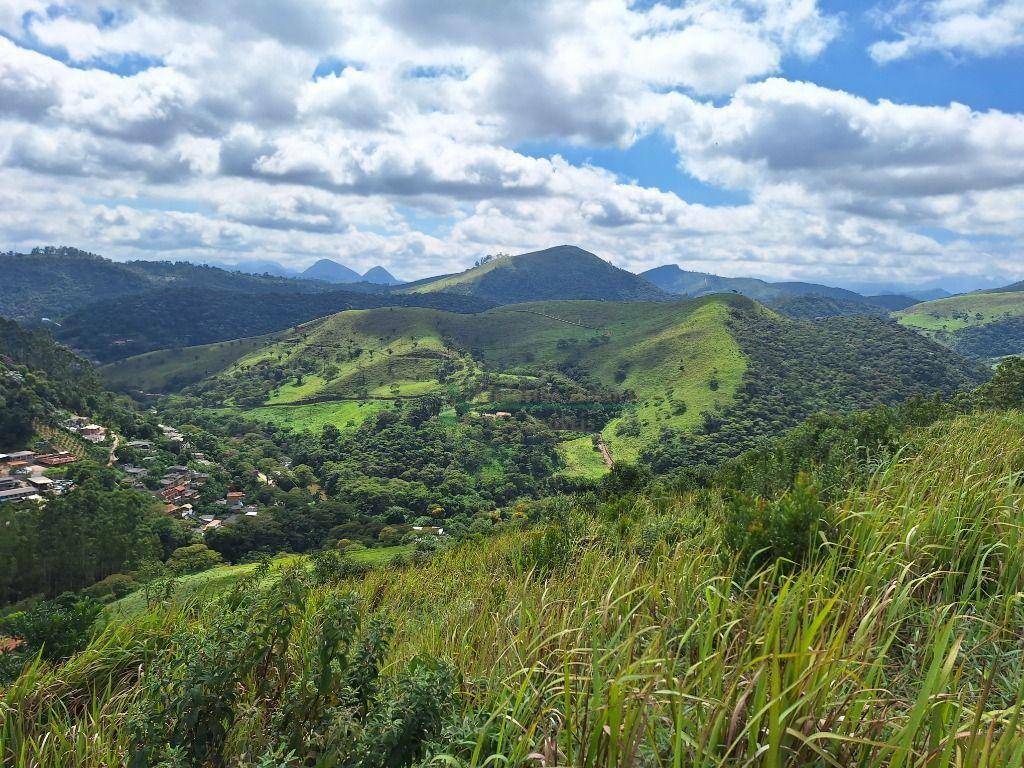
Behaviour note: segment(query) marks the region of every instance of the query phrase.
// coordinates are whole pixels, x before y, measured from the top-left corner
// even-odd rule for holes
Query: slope
[[[331,286],[316,282],[276,277],[252,275],[184,262],[158,262],[142,261],[119,263],[75,248],[37,248],[28,254],[10,253],[0,254],[0,315],[14,319],[39,321],[42,317],[58,320],[78,309],[101,300],[115,299],[166,286],[240,291],[248,293],[285,292],[311,293],[331,290]]]
[[[42,764],[113,765],[146,748],[138,763],[199,763],[212,752],[225,764],[242,764],[253,755],[295,755],[295,764],[346,756],[350,739],[331,738],[341,726],[361,738],[362,754],[391,754],[399,726],[409,755],[391,765],[632,765],[907,766],[1020,765],[1024,744],[1019,718],[1024,702],[1015,660],[1019,650],[1019,597],[1024,588],[1024,546],[1018,517],[1024,498],[1016,469],[1024,463],[1024,424],[1019,413],[983,413],[897,436],[900,461],[886,460],[864,485],[846,486],[832,503],[808,484],[777,500],[752,499],[761,515],[742,527],[743,502],[725,489],[692,495],[661,489],[599,503],[596,498],[561,500],[541,525],[511,527],[497,536],[467,540],[411,567],[339,579],[311,579],[304,569],[278,580],[254,579],[229,597],[185,609],[162,603],[101,628],[81,654],[55,666],[34,663],[1,695],[6,718],[2,757],[7,763]],[[752,572],[737,545],[738,532],[795,521],[785,561]],[[324,707],[350,693],[352,678],[389,686],[366,706],[374,716],[355,722],[363,708],[335,709],[325,723]],[[235,728],[207,729],[212,712]],[[298,727],[283,731],[295,711],[307,713]],[[269,636],[288,653],[266,653]],[[360,675],[324,675],[332,668],[356,670]],[[386,675],[367,660],[387,660]]]
[[[253,294],[240,291],[191,287],[178,287],[173,284],[129,296],[97,301],[66,316],[56,334],[61,340],[95,360],[108,362],[159,349],[199,345],[268,333],[347,309],[387,306],[430,306],[456,312],[480,312],[492,305],[469,296],[455,296],[443,293],[400,296],[336,290],[324,293],[304,294],[291,292]]]
[[[918,304],[894,315],[900,324],[926,335],[964,355],[980,359],[989,359],[1024,353],[1024,292],[1016,290],[1005,290],[998,292],[977,292]]]
[[[785,297],[814,295],[855,302],[867,302],[864,296],[848,290],[819,284],[800,282],[769,282],[754,278],[732,278],[706,273],[683,270],[677,265],[671,263],[645,271],[639,275],[662,290],[679,295],[694,297],[716,293],[733,292],[767,303]]]
[[[409,284],[399,288],[399,292],[416,293],[443,291],[475,296],[499,304],[544,300],[588,300],[629,301],[666,300],[670,297],[641,278],[607,263],[593,254],[575,246],[563,245],[539,251],[511,256],[499,256],[464,272]]]
[[[599,433],[616,461],[644,461],[665,468],[721,461],[764,436],[792,426],[820,408],[856,409],[969,386],[983,379],[985,372],[911,331],[875,317],[834,318],[813,323],[786,319],[741,296],[719,295],[675,302],[558,301],[510,305],[471,316],[419,308],[386,308],[345,312],[285,335],[247,353],[188,391],[209,407],[238,409],[254,417],[285,424],[291,418],[311,424],[329,423],[333,413],[347,420],[374,412],[337,404],[376,403],[436,396],[451,403],[459,416],[503,411],[535,418],[567,433],[574,460],[580,460],[581,435]]]
[[[301,273],[302,279],[319,280],[332,283],[350,283],[359,282],[362,278],[358,273],[344,265],[329,259],[320,259]]]

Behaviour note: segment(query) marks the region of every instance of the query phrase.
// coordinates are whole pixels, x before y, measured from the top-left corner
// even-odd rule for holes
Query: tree
[[[192,545],[176,549],[171,555],[167,562],[167,566],[171,573],[178,575],[183,575],[201,572],[219,565],[222,561],[221,555],[202,543]]]
[[[1024,357],[1011,357],[1003,360],[998,367],[992,379],[987,383],[978,389],[977,393],[980,404],[984,407],[999,409],[1013,409],[1024,408]]]

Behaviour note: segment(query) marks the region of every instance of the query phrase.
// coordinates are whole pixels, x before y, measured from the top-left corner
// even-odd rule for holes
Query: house
[[[149,472],[147,469],[125,464],[121,467],[124,472],[131,477],[136,479],[140,479],[148,476]]]
[[[54,467],[69,464],[78,461],[78,457],[70,452],[64,451],[60,451],[56,453],[43,455],[36,457],[36,461],[40,464],[47,467]]]
[[[128,441],[128,446],[134,449],[143,450],[149,451],[153,448],[152,442],[145,440],[134,440],[129,442]]]
[[[29,477],[27,481],[34,489],[41,491],[48,491],[53,489],[54,481],[47,477],[40,475],[37,476]]]
[[[28,461],[11,461],[7,463],[8,470],[12,474],[27,474],[31,472],[30,465]]]
[[[240,509],[244,507],[245,497],[245,492],[233,491],[226,494],[226,503],[230,509]]]
[[[102,442],[106,439],[107,429],[101,425],[93,424],[89,424],[79,429],[79,434],[85,439],[93,443],[97,443]]]
[[[23,484],[21,480],[13,477],[0,477],[0,490],[9,490],[13,488],[17,488],[22,487]]]
[[[75,415],[64,421],[63,424],[65,428],[76,431],[87,425],[90,421],[85,417]]]
[[[37,455],[34,451],[19,451],[7,454],[4,457],[4,463],[10,465],[16,463],[22,462],[26,464],[32,461],[34,461]]]
[[[202,531],[206,531],[214,529],[219,527],[222,525],[222,521],[218,519],[213,519],[202,526]]]
[[[419,533],[439,536],[444,534],[444,529],[440,527],[430,526],[412,526],[412,531]]]
[[[27,500],[33,497],[38,498],[36,489],[30,486],[26,485],[20,487],[0,490],[0,502]]]

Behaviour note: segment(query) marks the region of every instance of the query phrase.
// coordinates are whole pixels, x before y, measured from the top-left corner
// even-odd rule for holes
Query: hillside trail
[[[113,437],[112,443],[108,457],[107,467],[112,467],[114,463],[115,459],[115,452],[119,445],[119,436],[115,434]]]
[[[597,447],[607,467],[610,469],[615,465],[610,450],[605,442],[599,438],[597,442]]]

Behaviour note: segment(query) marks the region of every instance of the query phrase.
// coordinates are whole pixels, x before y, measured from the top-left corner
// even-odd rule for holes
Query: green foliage
[[[167,561],[166,566],[171,573],[177,576],[196,573],[213,568],[222,563],[222,556],[202,543],[198,543],[176,549],[171,554]]]
[[[148,766],[165,759],[197,765],[218,765],[237,760],[254,761],[287,754],[289,764],[311,764],[374,768],[400,768],[421,757],[425,745],[439,734],[442,720],[452,708],[456,679],[448,666],[416,659],[399,674],[385,682],[380,675],[392,630],[380,620],[363,623],[356,598],[339,592],[318,596],[300,572],[292,571],[270,585],[260,584],[259,573],[218,603],[217,615],[200,630],[181,631],[147,669],[140,685],[145,694],[135,715],[131,766]],[[298,636],[296,631],[310,607],[315,604],[318,618]]]
[[[727,498],[723,542],[743,562],[754,568],[780,560],[797,565],[803,564],[814,550],[818,534],[823,533],[831,526],[826,516],[826,508],[810,478],[800,474],[791,490],[776,500],[753,497],[737,492],[730,493]]]
[[[997,368],[992,379],[977,390],[977,397],[982,407],[1000,409],[1019,409],[1024,408],[1024,357],[1012,357],[1002,361]]]
[[[817,412],[848,413],[940,393],[947,395],[972,388],[987,377],[987,370],[942,350],[938,345],[890,322],[868,317],[830,318],[817,323],[782,319],[752,305],[738,306],[733,311],[733,331],[749,363],[734,401],[717,413],[706,414],[698,435],[664,434],[661,443],[650,447],[642,458],[657,472],[668,472],[681,467],[714,466],[791,429]]]
[[[66,593],[52,600],[39,602],[27,610],[11,614],[0,620],[0,633],[22,640],[25,646],[19,650],[24,656],[39,653],[47,660],[55,661],[68,657],[84,648],[90,637],[92,626],[103,606],[91,597]]]
[[[72,492],[41,505],[33,503],[6,503],[0,506],[0,526],[5,534],[0,537],[0,603],[7,603],[32,595],[53,596],[64,591],[84,588],[110,575],[130,570],[146,559],[163,557],[163,545],[158,531],[164,526],[181,527],[161,514],[151,496],[130,490],[108,490],[89,480]]]

